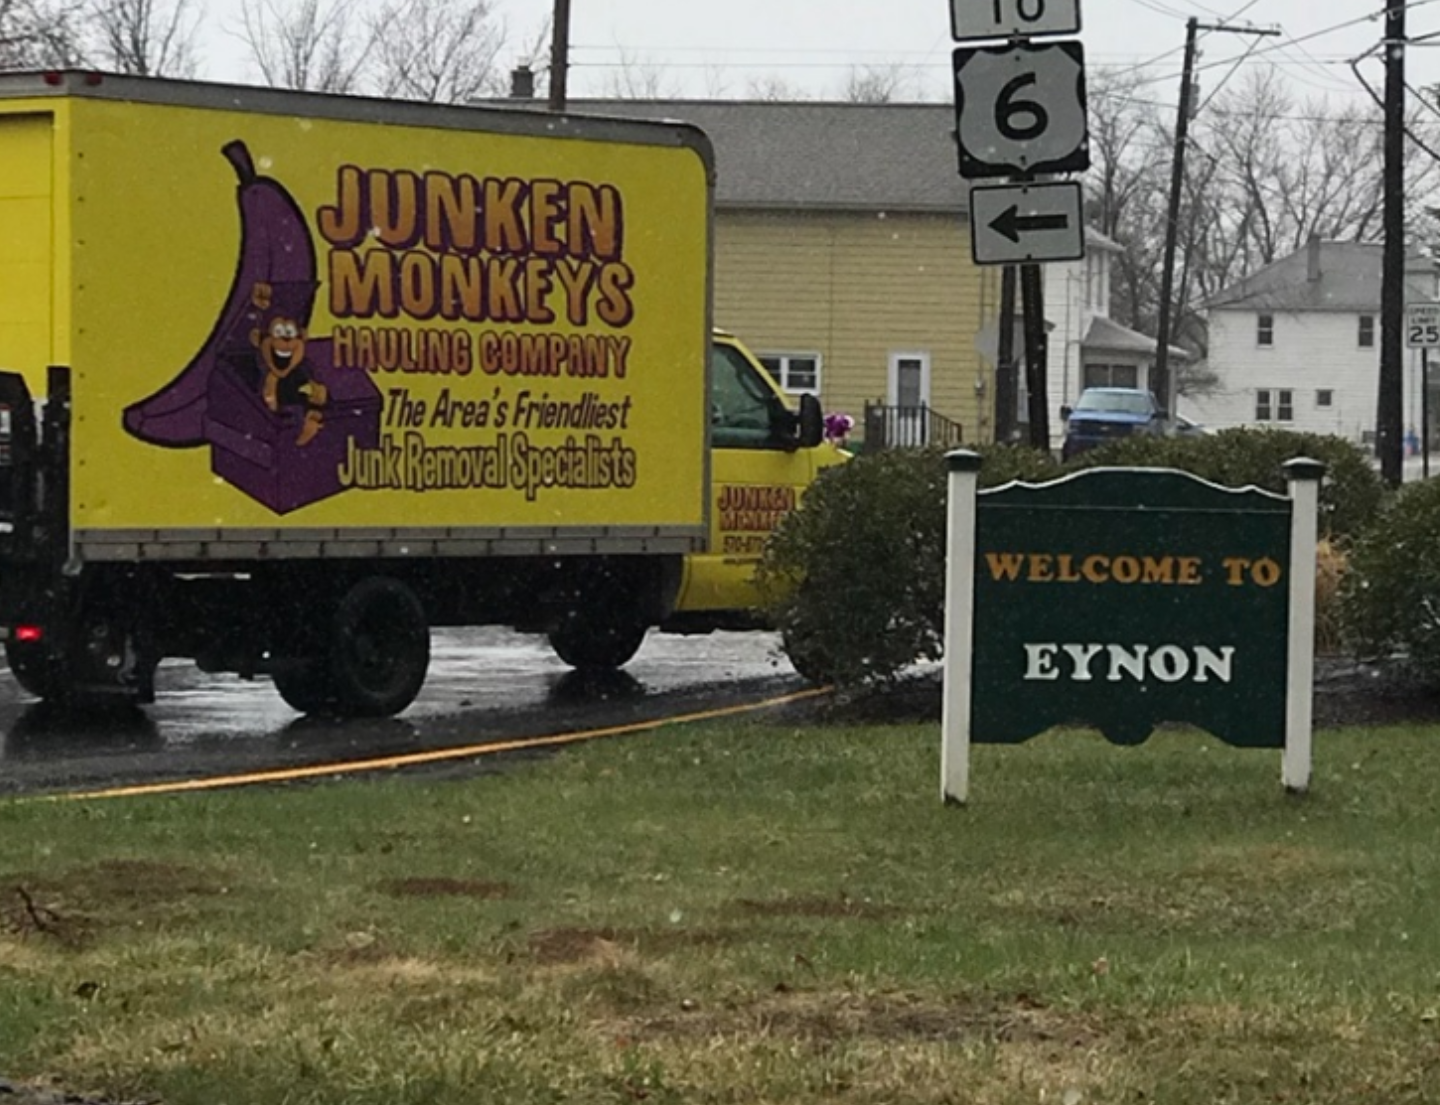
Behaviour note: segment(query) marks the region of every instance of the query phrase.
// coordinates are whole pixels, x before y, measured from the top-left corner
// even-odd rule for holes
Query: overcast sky
[[[743,97],[754,81],[778,77],[810,98],[840,97],[852,67],[902,68],[907,78],[907,99],[950,99],[950,0],[572,0],[572,96],[605,96],[623,72],[654,78],[666,94],[699,97]],[[1082,40],[1089,70],[1146,66],[1157,98],[1174,102],[1188,18],[1281,30],[1275,38],[1212,32],[1202,36],[1200,67],[1201,97],[1232,79],[1236,61],[1253,50],[1246,64],[1273,62],[1281,67],[1297,96],[1320,95],[1347,100],[1366,97],[1346,62],[1379,44],[1384,29],[1379,0],[1210,0],[1081,0]],[[203,46],[208,63],[201,76],[229,80],[253,79],[241,42],[224,28],[235,27],[241,0],[201,0],[208,21]],[[1436,34],[1433,44],[1416,43],[1406,54],[1410,84],[1440,83],[1440,0],[1410,0],[1407,33],[1412,38]],[[551,0],[494,0],[513,44],[533,39],[553,5]],[[1372,57],[1363,70],[1377,89],[1383,80],[1382,62]]]

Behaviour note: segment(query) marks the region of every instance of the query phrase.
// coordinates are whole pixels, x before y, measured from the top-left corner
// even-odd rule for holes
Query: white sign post
[[[1428,377],[1430,349],[1440,347],[1440,303],[1408,304],[1406,311],[1406,346],[1412,349],[1419,348],[1421,352],[1421,420],[1422,478],[1428,479],[1430,474],[1429,442],[1430,438],[1429,391]]]
[[[1009,38],[1075,34],[1081,29],[1079,0],[951,0],[952,36],[955,41],[990,38]]]
[[[968,178],[1077,172],[1089,167],[1084,80],[1084,47],[1074,41],[994,47],[960,47],[953,54],[961,176]]]
[[[1010,196],[971,196],[972,255],[978,264],[1015,265],[1023,303],[1026,378],[1030,389],[1030,433],[1032,444],[1044,447],[1050,438],[1045,403],[1046,357],[1041,260],[1076,260],[1084,256],[1083,216],[1070,192],[1042,191],[1041,176],[1084,172],[1090,165],[1086,116],[1083,46],[1075,39],[1035,43],[1035,36],[1075,34],[1080,28],[1079,0],[951,0],[952,34],[956,41],[1006,38],[1005,45],[958,46],[952,54],[960,176],[968,180],[995,177],[1008,178],[1025,187]],[[996,398],[1007,405],[1014,393],[1015,363],[1009,359],[996,370]],[[1015,269],[1006,269],[1000,326],[1009,334],[1014,316]],[[997,415],[997,429],[1010,429],[1009,414]]]
[[[973,258],[980,265],[1081,259],[1084,255],[1084,242],[1081,185],[1077,182],[979,186],[972,189],[970,200]]]
[[[1406,346],[1415,349],[1440,348],[1440,303],[1420,303],[1407,305],[1406,310]]]

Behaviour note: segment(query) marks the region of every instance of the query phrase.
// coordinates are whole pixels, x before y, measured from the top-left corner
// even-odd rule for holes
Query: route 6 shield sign
[[[959,48],[954,51],[960,174],[967,178],[1076,172],[1089,168],[1085,99],[1083,48],[1078,41],[1026,43],[996,47]]]

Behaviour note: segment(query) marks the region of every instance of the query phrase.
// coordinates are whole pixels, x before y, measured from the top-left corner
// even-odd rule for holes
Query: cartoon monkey
[[[323,384],[313,379],[305,359],[307,333],[305,326],[299,319],[282,313],[273,313],[264,329],[251,330],[250,340],[257,350],[265,373],[262,386],[262,397],[268,409],[276,412],[283,406],[303,406],[305,410],[303,422],[296,440],[298,446],[307,445],[323,427],[323,409],[328,400],[328,390]],[[252,297],[254,305],[268,312],[272,305],[271,288],[265,284],[256,284]]]

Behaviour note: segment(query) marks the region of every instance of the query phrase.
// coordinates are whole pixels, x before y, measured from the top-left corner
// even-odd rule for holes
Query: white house
[[[1306,247],[1267,266],[1218,294],[1206,305],[1209,327],[1209,365],[1220,381],[1213,394],[1186,398],[1186,405],[1196,419],[1213,427],[1280,426],[1301,431],[1334,434],[1359,442],[1373,441],[1377,413],[1383,245],[1376,243],[1337,242],[1312,238]],[[1436,301],[1438,268],[1431,258],[1415,255],[1406,260],[1406,302]],[[1407,353],[1404,362],[1404,420],[1408,431],[1421,426],[1420,355]],[[1432,401],[1432,437],[1436,418]]]

